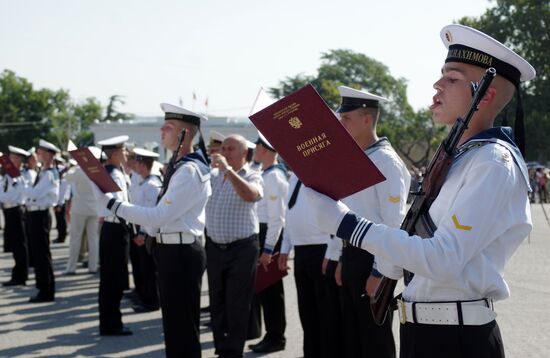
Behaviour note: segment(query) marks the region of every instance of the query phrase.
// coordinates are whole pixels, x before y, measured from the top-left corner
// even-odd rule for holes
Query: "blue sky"
[[[407,78],[409,102],[417,109],[429,105],[434,92],[432,85],[439,75],[446,51],[439,38],[439,32],[442,27],[464,16],[480,16],[492,3],[481,0],[466,0],[451,2],[431,0],[405,1],[389,0],[385,1],[261,0],[222,1],[212,0],[193,1],[183,0],[132,1],[128,0],[58,0],[54,1],[20,0],[16,1],[0,0],[0,70],[9,69],[28,79],[38,87],[68,90],[77,101],[93,95],[105,103],[111,94],[124,95],[127,102],[122,110],[140,115],[159,115],[159,102],[178,103],[180,96],[185,107],[215,115],[246,116],[260,86],[275,86],[280,79],[300,73],[314,74],[319,65],[320,53],[332,49],[344,48],[363,53],[387,65],[393,76]],[[204,102],[208,96],[209,107],[205,109]],[[198,96],[193,102],[192,93]]]

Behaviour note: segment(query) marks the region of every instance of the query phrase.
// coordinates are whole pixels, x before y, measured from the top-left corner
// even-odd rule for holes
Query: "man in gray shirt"
[[[242,357],[246,337],[250,306],[255,284],[257,257],[259,252],[258,239],[259,225],[256,204],[263,196],[263,183],[260,173],[250,169],[246,161],[247,148],[245,139],[239,135],[231,135],[224,140],[221,149],[221,154],[212,154],[212,174],[211,179],[212,195],[206,206],[206,228],[209,241],[206,247],[211,316],[216,352],[222,357]]]

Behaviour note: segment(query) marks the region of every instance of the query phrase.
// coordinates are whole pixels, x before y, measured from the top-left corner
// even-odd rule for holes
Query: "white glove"
[[[304,198],[311,213],[314,218],[314,225],[318,227],[323,232],[327,234],[336,234],[339,226],[346,213],[348,213],[350,210],[345,204],[340,201],[336,201],[323,194],[320,193],[308,187],[304,187],[300,193]]]
[[[104,194],[94,182],[90,182],[93,191],[97,201],[100,205],[106,208],[107,208],[107,205],[112,198],[114,198],[113,194],[109,192]]]

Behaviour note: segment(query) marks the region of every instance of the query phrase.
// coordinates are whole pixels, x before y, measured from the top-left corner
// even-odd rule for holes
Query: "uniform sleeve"
[[[410,185],[410,174],[402,169],[396,161],[392,160],[381,168],[381,172],[388,179],[374,186],[376,192],[381,214],[381,223],[391,227],[400,227],[401,224],[406,214],[406,203],[408,192]]]
[[[381,223],[391,227],[399,228],[406,214],[406,202],[410,185],[410,175],[406,169],[402,167],[401,163],[395,160],[392,160],[379,169],[387,179],[375,186],[376,194],[380,209]],[[402,268],[394,265],[389,261],[375,256],[374,268],[385,276],[389,277],[396,280],[402,277]]]
[[[266,239],[263,252],[272,253],[275,246],[276,245],[285,222],[285,211],[286,207],[285,203],[285,199],[288,193],[288,183],[282,175],[279,175],[275,172],[273,172],[264,177],[265,183],[264,188],[264,192],[266,203],[268,217]]]
[[[342,246],[342,241],[331,236],[327,243],[327,246],[325,254],[325,258],[328,259],[332,261],[340,261],[340,259],[342,254],[343,244]]]
[[[290,241],[287,231],[284,231],[283,233],[283,237],[281,247],[281,254],[287,254],[287,255],[292,251],[293,247],[292,243]]]
[[[412,272],[436,281],[447,281],[457,278],[471,259],[479,254],[506,230],[510,229],[512,225],[517,237],[525,238],[531,229],[531,225],[528,220],[521,220],[514,224],[509,222],[503,225],[503,221],[517,220],[517,212],[523,208],[507,201],[511,190],[516,184],[509,173],[509,169],[497,162],[488,162],[471,168],[471,174],[457,194],[456,199],[449,208],[432,238],[424,239],[418,236],[409,236],[407,232],[380,224],[374,224],[365,219],[358,218],[352,213],[346,214],[338,229],[339,237],[349,238],[351,243]]]
[[[204,199],[202,196],[197,194],[202,192],[204,184],[200,180],[195,168],[190,165],[182,165],[171,178],[170,183],[166,192],[162,199],[153,207],[145,207],[133,205],[126,202],[121,203],[116,211],[116,215],[136,224],[159,228],[173,221],[178,217],[183,215],[198,202]]]

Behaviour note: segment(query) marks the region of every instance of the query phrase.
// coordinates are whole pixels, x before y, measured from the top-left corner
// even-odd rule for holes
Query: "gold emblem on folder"
[[[288,122],[292,128],[297,129],[299,129],[302,125],[302,123],[298,117],[294,116],[295,117],[291,117]]]

